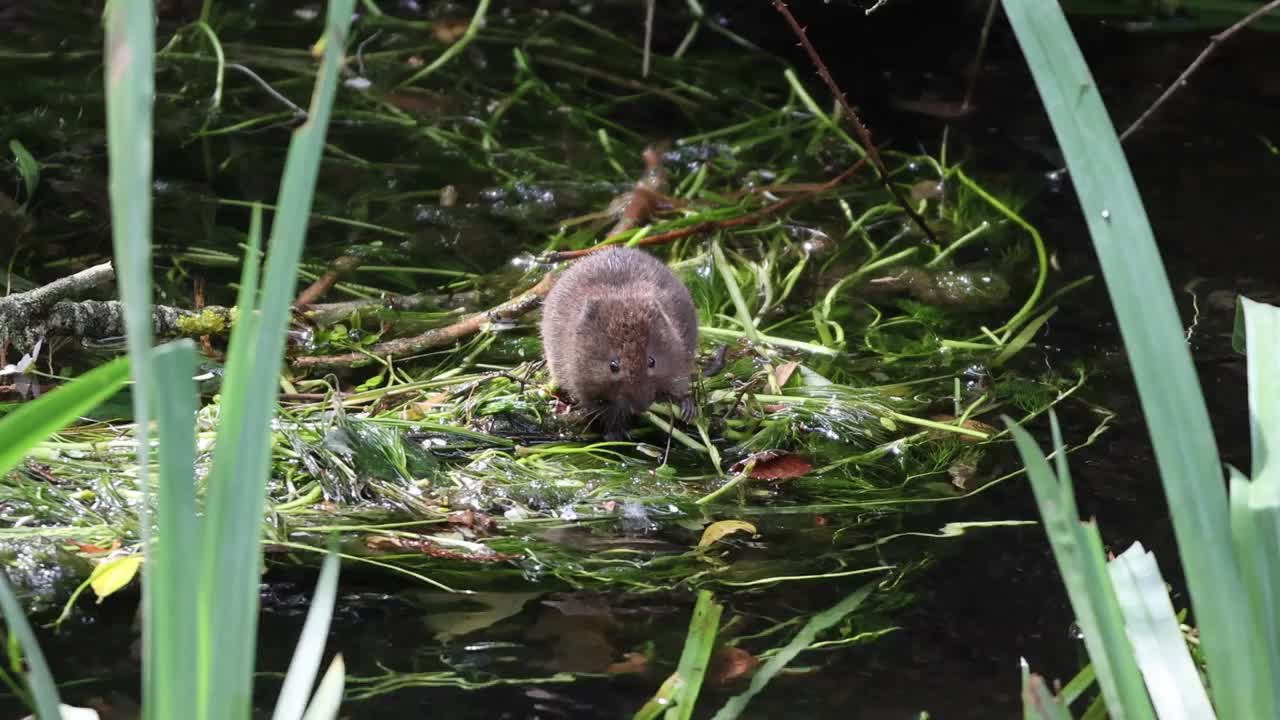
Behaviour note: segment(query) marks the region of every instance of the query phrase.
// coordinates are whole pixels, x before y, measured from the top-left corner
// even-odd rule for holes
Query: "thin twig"
[[[870,133],[860,119],[843,93],[835,82],[822,58],[808,38],[805,29],[800,25],[783,0],[773,0],[774,7],[785,19],[809,56],[819,75],[826,84],[853,126],[858,137],[877,172],[881,182],[899,205],[931,242],[937,242],[936,237],[923,218],[912,207],[900,191],[891,182],[888,171],[873,142]]]
[[[751,224],[769,216],[774,215],[795,204],[838,186],[862,168],[866,161],[865,157],[835,177],[805,193],[792,196],[755,211],[739,216],[722,220],[705,222],[671,231],[647,236],[634,243],[638,246],[652,246],[670,243],[689,236]],[[549,253],[539,259],[544,262],[558,262],[582,257],[613,245],[607,240],[603,243],[583,249],[560,251]]]
[[[342,255],[332,261],[328,270],[318,278],[300,294],[294,304],[296,308],[305,308],[313,304],[327,293],[344,276],[359,268],[363,263],[363,258],[352,255]]]
[[[414,84],[438,70],[463,51],[472,43],[484,23],[491,0],[480,0],[462,36],[442,52],[435,60],[395,86],[398,89]]]
[[[524,315],[538,306],[554,284],[557,274],[549,273],[532,288],[505,302],[487,310],[474,313],[453,324],[410,337],[395,339],[376,344],[366,352],[324,356],[300,356],[292,359],[293,366],[300,368],[321,368],[358,367],[374,363],[385,357],[400,357],[417,354],[432,349],[450,345],[481,330],[487,323],[509,321]]]
[[[304,118],[308,117],[308,113],[302,108],[290,100],[285,96],[276,90],[262,78],[252,70],[242,64],[231,63],[226,65],[227,68],[236,70],[245,74],[255,81],[261,87],[280,102],[287,106],[299,117]]]
[[[1275,10],[1280,7],[1280,0],[1272,0],[1225,30],[1212,36],[1208,45],[1199,55],[1157,99],[1154,103],[1135,120],[1119,137],[1121,143],[1140,127],[1152,115],[1180,88],[1186,85],[1188,79],[1220,44],[1257,19]]]
[[[363,54],[365,47],[383,32],[380,28],[359,44],[357,48],[356,56],[358,72],[360,77],[367,77],[364,61]]]
[[[978,46],[969,73],[966,92],[961,107],[962,111],[968,110],[971,106],[986,49],[988,44],[990,31],[994,21],[995,12],[998,4],[998,0],[990,0],[980,33]]]
[[[651,54],[652,35],[655,11],[656,0],[647,0],[644,28],[645,32],[642,66],[642,77],[647,78],[650,72]]]

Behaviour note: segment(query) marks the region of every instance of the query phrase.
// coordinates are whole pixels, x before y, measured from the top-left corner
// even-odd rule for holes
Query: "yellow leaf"
[[[698,544],[699,548],[707,547],[724,537],[736,532],[747,532],[753,535],[757,532],[756,527],[748,522],[736,520],[725,520],[713,523],[706,528]]]
[[[108,596],[128,585],[136,575],[143,561],[143,556],[139,554],[121,556],[97,565],[90,577],[90,584],[98,598],[99,603]]]

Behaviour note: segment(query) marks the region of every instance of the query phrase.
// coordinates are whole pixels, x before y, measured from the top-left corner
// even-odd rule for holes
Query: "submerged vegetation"
[[[787,67],[702,18],[688,17],[690,44],[675,57],[653,55],[642,78],[639,40],[569,9],[495,12],[479,2],[472,17],[445,3],[434,18],[401,20],[366,1],[351,27],[316,187],[279,386],[262,527],[269,572],[315,566],[332,534],[348,567],[422,587],[439,659],[413,667],[353,666],[346,699],[363,701],[405,687],[473,687],[676,670],[677,651],[636,634],[594,656],[568,646],[556,668],[540,674],[516,651],[477,667],[449,642],[499,625],[544,592],[628,593],[615,599],[567,594],[527,637],[557,638],[556,624],[604,617],[586,632],[604,636],[611,613],[649,596],[686,607],[700,597],[682,668],[704,668],[709,656],[726,686],[761,664],[763,683],[802,651],[848,647],[887,633],[930,554],[908,538],[943,538],[1002,522],[949,524],[936,534],[915,531],[912,509],[967,497],[1015,475],[1001,414],[1026,422],[1055,407],[1088,418],[1095,438],[1110,418],[1107,410],[1072,400],[1090,375],[1084,366],[1047,371],[1024,357],[1074,279],[1050,283],[1049,249],[1006,188],[991,186],[948,158],[880,150],[893,191],[887,190],[846,124],[848,112]],[[157,336],[195,338],[201,350],[194,458],[197,495],[209,498],[217,437],[243,422],[223,384],[228,332],[256,316],[236,295],[256,283],[258,203],[265,227],[282,222],[268,198],[280,182],[285,135],[313,117],[298,101],[316,80],[323,15],[253,13],[209,2],[196,17],[163,17],[156,56],[154,268]],[[692,423],[666,404],[653,407],[626,441],[608,442],[586,431],[548,382],[533,314],[561,264],[604,242],[639,245],[666,261],[692,291],[702,332]],[[53,53],[34,47],[5,52],[32,77],[83,78],[47,96],[13,88],[1,96],[5,137],[16,140],[15,197],[0,196],[16,244],[7,269],[14,288],[91,271],[110,258],[104,133],[99,48]],[[148,531],[131,414],[118,404],[31,447],[21,468],[0,477],[0,538],[15,543],[73,544],[75,556],[134,570]],[[78,374],[116,352],[126,306],[102,300],[112,273],[94,269],[92,278],[33,305],[0,301],[10,362],[30,352],[24,378],[38,386]],[[76,610],[59,574],[107,596],[129,582],[97,584],[58,549],[55,574],[31,573],[27,596]],[[781,618],[767,603],[779,586],[823,584],[825,591],[794,600]]]

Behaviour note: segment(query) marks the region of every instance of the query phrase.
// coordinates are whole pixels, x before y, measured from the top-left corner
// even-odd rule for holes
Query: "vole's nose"
[[[630,405],[633,413],[639,413],[645,411],[653,403],[654,397],[654,393],[650,387],[638,386],[630,390],[626,394],[626,400]]]

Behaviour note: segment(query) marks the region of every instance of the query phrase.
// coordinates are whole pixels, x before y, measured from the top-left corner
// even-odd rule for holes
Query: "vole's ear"
[[[592,298],[584,300],[580,308],[579,321],[585,325],[599,325],[601,318],[601,301],[597,298]]]
[[[653,303],[654,310],[652,324],[663,328],[670,334],[670,338],[674,340],[681,340],[682,338],[675,320],[661,303]]]

